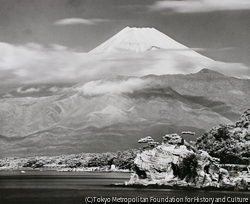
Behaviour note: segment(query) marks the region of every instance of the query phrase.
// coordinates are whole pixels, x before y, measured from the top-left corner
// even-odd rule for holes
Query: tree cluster
[[[230,125],[222,124],[218,126],[213,128],[208,132],[203,135],[203,136],[198,138],[195,144],[196,148],[207,151],[211,156],[215,157],[220,158],[220,162],[223,164],[243,164],[248,165],[250,161],[250,128],[249,124],[250,118],[250,109],[244,112],[244,113],[236,123],[235,125]]]

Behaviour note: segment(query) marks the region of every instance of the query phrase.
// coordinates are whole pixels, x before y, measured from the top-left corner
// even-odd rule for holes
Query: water
[[[165,198],[163,203],[167,203],[166,198],[170,199],[175,197],[179,199],[181,198],[192,203],[190,199],[199,197],[199,199],[204,198],[217,198],[232,199],[236,197],[241,198],[250,198],[250,192],[237,191],[239,192],[231,191],[215,191],[193,190],[161,189],[150,187],[141,188],[121,186],[115,186],[110,184],[117,183],[122,183],[130,178],[130,173],[113,173],[107,172],[103,173],[97,172],[65,172],[43,171],[45,172],[37,171],[28,171],[24,174],[19,171],[0,171],[0,204],[17,203],[49,203],[64,204],[87,203],[84,201],[97,201],[95,203],[105,203],[104,198],[109,199],[114,201],[117,198],[122,197],[123,199],[128,198],[132,198],[136,201],[146,199],[157,202],[155,198]],[[121,200],[116,200],[116,203],[122,203]],[[211,201],[203,203],[211,203]]]

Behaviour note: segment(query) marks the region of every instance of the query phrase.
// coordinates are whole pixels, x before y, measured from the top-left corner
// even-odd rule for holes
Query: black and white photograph
[[[94,203],[98,204],[169,203],[205,203],[209,204],[234,203],[250,204],[250,0],[0,0],[0,204],[73,204]]]

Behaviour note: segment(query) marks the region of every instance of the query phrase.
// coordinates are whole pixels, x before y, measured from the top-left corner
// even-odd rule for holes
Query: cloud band
[[[90,19],[74,18],[65,18],[67,19],[62,19],[55,22],[54,21],[54,25],[74,25],[78,24],[89,25],[96,25],[103,22],[108,22],[108,20],[106,19]]]

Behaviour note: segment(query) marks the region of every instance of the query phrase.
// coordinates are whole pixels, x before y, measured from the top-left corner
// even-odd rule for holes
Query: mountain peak
[[[159,38],[159,35],[165,35],[153,28],[144,28],[130,27],[126,27],[109,39],[94,49],[89,52],[91,53],[95,53],[104,52],[115,53],[134,52],[141,53],[139,52],[144,52],[151,48],[153,46],[160,46],[160,38],[157,43],[155,38]]]
[[[120,31],[129,30],[156,30],[157,31],[156,29],[152,27],[153,28],[148,27],[144,27],[140,28],[136,27],[130,27],[128,26],[126,27]],[[158,32],[159,32],[160,31],[158,31]]]
[[[204,58],[205,57],[191,49],[174,40],[168,36],[154,28],[142,27],[144,28],[130,27],[126,27],[103,43],[89,52],[92,53],[127,53],[131,52],[138,53],[143,53],[149,51],[159,50],[163,50],[167,51],[174,52],[192,57],[200,57]]]
[[[225,75],[219,72],[205,68],[203,68],[203,69],[196,73],[197,74],[205,75],[216,76],[225,76]]]

